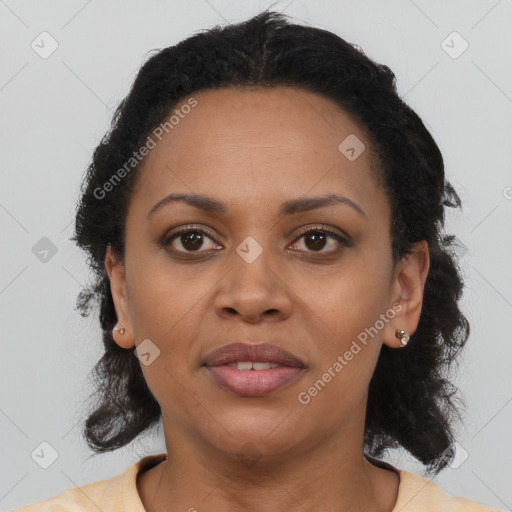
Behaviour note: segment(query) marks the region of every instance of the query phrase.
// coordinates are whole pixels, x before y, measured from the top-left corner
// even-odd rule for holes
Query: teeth
[[[282,366],[278,363],[260,362],[253,362],[249,361],[247,362],[235,362],[227,364],[229,367],[243,371],[251,370],[266,370]]]
[[[270,369],[270,363],[266,362],[253,362],[252,364],[252,368],[255,370],[266,370]]]

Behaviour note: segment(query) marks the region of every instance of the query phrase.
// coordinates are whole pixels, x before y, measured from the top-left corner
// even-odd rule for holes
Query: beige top
[[[146,512],[137,491],[136,480],[138,472],[146,470],[160,462],[165,458],[167,454],[158,454],[145,457],[129,467],[122,473],[114,477],[67,490],[52,498],[13,510],[12,512],[99,512]],[[499,510],[485,507],[465,498],[451,496],[433,482],[408,471],[393,468],[400,475],[400,481],[397,502],[392,512],[500,512]]]

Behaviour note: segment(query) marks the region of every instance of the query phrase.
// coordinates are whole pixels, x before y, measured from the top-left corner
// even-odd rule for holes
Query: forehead
[[[181,108],[190,103],[190,98],[186,98],[175,107],[168,117],[174,114],[173,122],[156,137],[150,133],[156,144],[145,159],[132,200],[150,207],[164,196],[172,192],[203,193],[217,197],[233,207],[279,204],[286,198],[339,192],[362,204],[376,202],[376,195],[383,194],[371,166],[371,150],[366,132],[332,101],[320,95],[296,88],[284,86],[270,89],[254,88],[207,90],[192,94],[195,103],[194,108]],[[345,152],[352,147],[356,151],[351,153]]]

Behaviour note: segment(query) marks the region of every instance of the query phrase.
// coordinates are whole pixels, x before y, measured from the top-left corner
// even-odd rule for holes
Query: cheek
[[[308,304],[316,297],[321,297],[313,307],[314,314],[309,316],[316,326],[310,332],[311,340],[315,341],[316,362],[307,385],[313,387],[302,389],[306,393],[305,402],[309,399],[326,412],[333,403],[340,402],[338,413],[342,414],[345,407],[349,408],[364,397],[381,348],[381,332],[384,325],[380,316],[386,313],[388,291],[388,277],[383,269],[376,268],[370,273],[362,257],[359,262],[352,265],[316,287],[308,287]]]
[[[380,333],[375,334],[371,329],[379,319],[382,312],[381,303],[374,295],[361,292],[350,295],[340,294],[335,298],[328,298],[329,310],[324,314],[324,318],[328,317],[329,329],[323,329],[328,335],[321,336],[312,336],[316,346],[315,363],[311,368],[310,375],[299,391],[298,402],[304,406],[306,415],[310,410],[314,417],[324,418],[322,427],[326,432],[337,425],[353,412],[366,396],[369,384],[382,346]],[[338,307],[335,311],[331,306],[337,303]]]
[[[334,345],[337,349],[341,350],[367,328],[373,325],[385,311],[388,306],[389,285],[388,276],[384,269],[368,267],[361,257],[359,262],[355,261],[349,265],[339,267],[338,271],[326,278],[315,281],[309,277],[302,289],[306,290],[303,302],[310,306],[311,318],[315,320],[321,330],[319,338],[324,336],[332,342],[327,345]]]
[[[130,309],[134,324],[135,340],[137,345],[147,338],[155,344],[159,352],[158,358],[153,365],[142,368],[149,381],[157,380],[154,374],[165,381],[170,378],[166,371],[185,374],[197,366],[196,340],[201,339],[201,322],[197,319],[204,316],[205,301],[208,297],[208,291],[214,283],[214,279],[198,278],[200,270],[196,270],[194,280],[190,278],[174,266],[158,258],[152,259],[138,255],[134,257],[129,280],[130,300]],[[172,377],[170,383],[166,384],[167,389],[172,381]]]
[[[181,272],[162,257],[152,258],[145,255],[135,255],[132,260],[133,264],[130,268],[128,283],[130,295],[130,306],[136,335],[138,340],[141,336],[158,339],[164,341],[176,331],[183,329],[182,323],[187,321],[187,317],[193,314],[195,309],[204,295],[204,285],[198,279],[186,280]]]

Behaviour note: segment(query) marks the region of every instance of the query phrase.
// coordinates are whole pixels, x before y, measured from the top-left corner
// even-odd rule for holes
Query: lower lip
[[[205,367],[217,382],[234,393],[241,396],[264,396],[283,387],[293,381],[303,369],[299,367],[280,366],[269,370],[240,370],[224,365],[219,366],[207,366]]]

